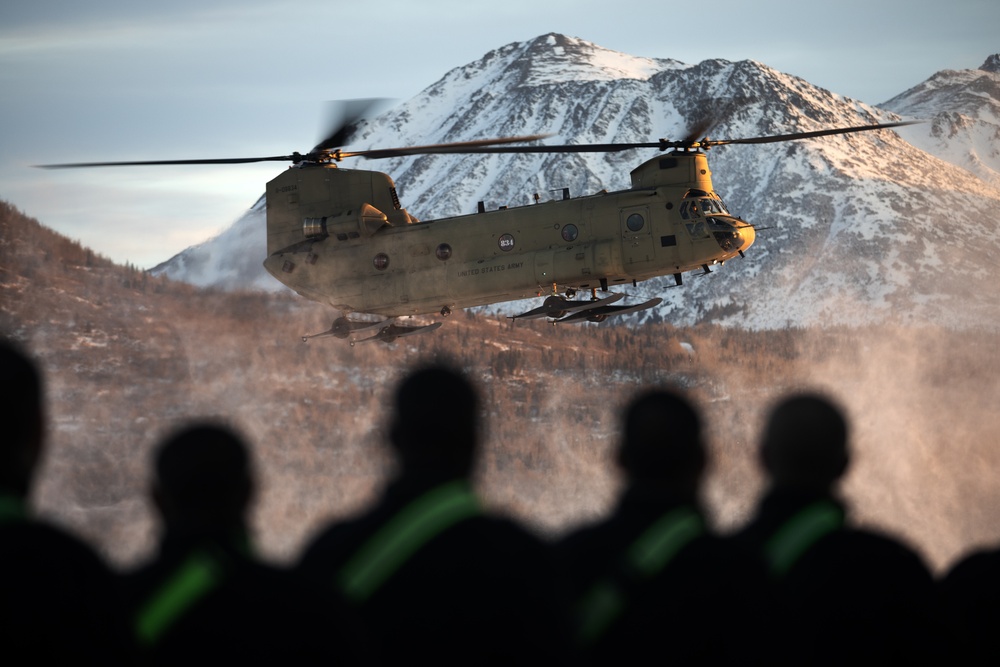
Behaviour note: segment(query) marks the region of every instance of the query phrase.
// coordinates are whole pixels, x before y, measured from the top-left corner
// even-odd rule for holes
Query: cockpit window
[[[703,215],[708,215],[715,214],[728,215],[728,211],[721,199],[706,196],[697,198],[685,199],[680,206],[680,212],[682,219],[686,220],[699,218]]]
[[[693,222],[685,223],[687,229],[692,238],[696,240],[699,239],[707,238],[709,235],[706,230],[704,221]]]
[[[733,218],[728,217],[724,218],[720,217],[708,217],[707,222],[708,228],[721,248],[727,252],[733,252],[738,250],[743,247],[745,240],[741,235],[738,227]]]
[[[700,218],[699,207],[700,200],[684,200],[681,204],[680,209],[681,217],[686,220]]]

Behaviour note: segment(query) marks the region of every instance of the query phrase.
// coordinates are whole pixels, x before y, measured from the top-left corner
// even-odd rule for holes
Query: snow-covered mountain
[[[267,291],[278,291],[286,289],[264,270],[262,265],[266,247],[266,199],[262,195],[258,201],[231,225],[216,236],[200,244],[188,248],[166,261],[151,269],[152,273],[204,287],[215,287],[225,289],[257,289]]]
[[[451,71],[427,89],[365,125],[350,143],[353,150],[529,134],[553,134],[548,143],[630,142],[680,138],[709,120],[712,138],[751,137],[920,117],[933,122],[908,128],[776,144],[727,146],[711,150],[713,182],[733,211],[761,228],[747,257],[674,289],[665,289],[666,281],[648,281],[631,290],[637,297],[664,296],[664,304],[644,316],[684,324],[705,319],[753,328],[903,321],[947,322],[957,326],[1000,326],[1000,297],[989,287],[1000,251],[996,230],[1000,200],[996,133],[1000,123],[1000,76],[995,55],[980,71],[944,72],[877,108],[817,87],[754,61],[709,60],[693,65],[621,54],[572,37],[551,34],[496,49],[474,62]],[[568,187],[574,196],[629,186],[629,171],[656,150],[601,154],[523,155],[433,155],[358,162],[355,166],[385,171],[395,179],[404,206],[421,220],[472,212],[480,200],[488,207],[528,204],[535,194]],[[260,202],[234,225],[232,237],[257,245],[258,251],[231,249],[226,233],[161,265],[157,270],[197,284],[272,284],[259,266],[265,251],[263,209]],[[247,254],[248,274],[235,273],[230,257]]]
[[[926,124],[904,128],[899,131],[902,136],[915,146],[970,171],[994,186],[1000,186],[1000,53],[989,57],[979,69],[958,71],[948,70],[938,72],[926,81],[880,105],[883,108],[904,115],[929,120]]]

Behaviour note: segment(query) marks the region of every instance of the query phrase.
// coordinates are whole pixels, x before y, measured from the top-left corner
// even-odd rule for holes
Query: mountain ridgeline
[[[355,150],[531,134],[550,134],[549,143],[631,142],[681,138],[701,126],[713,138],[739,138],[916,119],[928,122],[899,129],[772,144],[724,146],[709,152],[714,184],[733,212],[759,227],[756,244],[745,257],[675,290],[670,278],[647,281],[628,291],[638,299],[663,296],[664,304],[640,317],[683,325],[707,321],[754,330],[813,325],[941,322],[957,328],[998,327],[1000,295],[981,286],[995,271],[1000,239],[993,231],[1000,197],[1000,75],[994,55],[979,70],[943,71],[878,107],[846,98],[754,61],[707,60],[694,65],[617,53],[576,38],[552,34],[493,50],[474,62],[452,70],[412,99],[363,124],[350,143]],[[489,208],[523,205],[567,187],[573,196],[628,187],[629,171],[656,151],[634,151],[604,154],[520,155],[430,155],[355,162],[350,166],[384,171],[394,178],[404,207],[423,220],[474,212],[480,200]],[[200,285],[284,289],[265,273],[264,201],[260,201],[223,234],[160,265],[154,272]],[[500,307],[501,311],[525,310],[525,303]]]

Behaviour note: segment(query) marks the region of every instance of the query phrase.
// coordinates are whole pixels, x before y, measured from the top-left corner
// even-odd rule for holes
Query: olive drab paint
[[[698,139],[693,129],[684,140],[609,144],[525,145],[548,135],[520,136],[397,148],[344,151],[340,147],[378,100],[360,100],[310,153],[260,157],[72,163],[36,165],[50,169],[165,165],[290,162],[294,165],[267,183],[267,256],[263,265],[271,275],[306,298],[328,304],[343,312],[328,331],[303,337],[303,341],[322,336],[391,342],[401,337],[434,330],[442,324],[410,325],[393,322],[396,317],[437,314],[445,317],[456,309],[547,295],[543,305],[513,318],[547,317],[556,322],[597,321],[657,306],[663,300],[658,297],[639,304],[610,305],[621,293],[597,297],[617,286],[670,274],[679,286],[686,271],[711,272],[711,267],[743,254],[755,242],[755,227],[730,213],[714,189],[705,151],[714,146],[769,143],[887,129],[921,121],[907,121],[736,139]],[[565,188],[561,199],[523,206],[487,211],[481,201],[475,214],[419,222],[403,208],[391,177],[381,172],[338,168],[337,163],[352,156],[373,159],[432,154],[464,154],[613,152],[654,148],[662,153],[632,170],[630,189],[572,197]],[[591,301],[572,299],[580,290],[591,290]],[[375,333],[365,338],[355,337],[362,332]]]
[[[556,293],[603,289],[657,277],[707,269],[742,254],[755,240],[754,227],[729,213],[714,190],[706,156],[700,151],[680,150],[648,160],[631,172],[631,188],[423,222],[417,221],[401,205],[392,179],[384,173],[339,168],[334,164],[302,164],[288,169],[267,184],[267,222],[268,256],[263,265],[275,278],[305,297],[348,311],[392,317],[445,313],[458,309]]]

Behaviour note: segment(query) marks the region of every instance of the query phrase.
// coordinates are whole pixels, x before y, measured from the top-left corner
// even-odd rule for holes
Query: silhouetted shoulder
[[[135,643],[144,660],[153,664],[355,664],[360,662],[356,648],[359,635],[332,588],[308,586],[292,573],[259,561],[253,553],[245,519],[255,486],[252,457],[241,436],[225,423],[210,421],[185,424],[163,441],[156,454],[151,495],[164,527],[158,553],[152,561],[126,578],[127,600]]]
[[[404,661],[417,654],[437,664],[550,664],[564,660],[570,647],[565,605],[546,546],[540,539],[508,519],[478,513],[447,526],[413,549],[403,548],[404,557],[395,562],[373,586],[356,595],[345,593],[348,601],[386,648],[386,662]],[[332,526],[319,535],[305,551],[298,568],[315,583],[344,591],[355,590],[347,573],[356,571],[358,564],[380,559],[358,558],[382,540],[397,536],[383,531],[420,495],[411,493],[405,480],[391,489],[377,506],[361,516]]]
[[[307,576],[321,578],[325,575],[334,571],[346,561],[354,547],[373,533],[377,525],[364,516],[333,523],[313,538],[301,555],[296,569]]]
[[[882,533],[860,528],[848,528],[832,533],[816,546],[836,553],[851,563],[859,559],[865,559],[871,567],[883,565],[901,569],[900,574],[908,574],[928,583],[932,581],[932,575],[920,555],[898,538]],[[804,561],[810,557],[808,553],[803,557]]]
[[[969,555],[953,566],[941,582],[940,588],[951,631],[955,640],[958,658],[965,664],[987,664],[994,665],[1000,663],[1000,648],[995,637],[996,629],[1000,623],[1000,550],[984,550]]]
[[[136,621],[136,637],[143,647],[143,631],[138,625],[151,611],[159,596],[194,567],[204,567],[212,578],[199,598],[168,624],[155,639],[155,652],[151,655],[156,664],[187,664],[192,660],[205,664],[374,664],[373,655],[362,656],[363,650],[375,650],[364,644],[363,628],[349,614],[331,589],[316,587],[291,571],[237,555],[188,549],[164,556],[124,577],[127,605]]]
[[[944,656],[945,644],[944,626],[931,573],[918,553],[896,539],[866,530],[845,529],[825,536],[788,573],[781,583],[794,637],[787,645],[811,657],[818,664],[846,664],[865,654],[876,662],[884,663],[901,660],[911,664],[935,664]]]
[[[359,516],[336,522],[319,533],[307,547],[300,560],[299,569],[314,577],[317,573],[336,571],[365,543],[415,500],[434,485],[423,480],[403,479],[390,485],[380,502]],[[481,562],[485,568],[504,555],[508,557],[519,553],[529,558],[549,559],[546,548],[541,540],[510,519],[478,511],[441,531],[423,548],[416,551],[412,563],[419,564],[422,559],[421,552],[428,551],[437,555],[429,561],[440,563],[451,558],[450,553],[457,549],[459,553],[481,552]],[[461,559],[461,567],[473,567],[477,565]]]
[[[866,530],[844,529],[825,536],[796,563],[787,574],[785,582],[786,587],[798,589],[794,596],[802,598],[821,593],[834,606],[840,606],[842,611],[857,604],[863,604],[876,615],[876,608],[886,613],[897,611],[904,617],[913,617],[918,623],[922,620],[917,614],[918,609],[929,615],[935,602],[933,576],[919,554],[895,538]],[[867,614],[863,611],[851,613]]]
[[[19,521],[0,524],[0,619],[5,638],[2,650],[32,656],[32,662],[43,663],[50,657],[55,664],[110,663],[127,660],[129,643],[116,581],[112,573],[90,547],[69,533],[41,522]]]
[[[404,562],[385,584],[388,589],[404,588],[435,572],[445,573],[452,578],[475,578],[484,576],[494,580],[536,578],[536,572],[543,573],[551,570],[551,558],[546,546],[539,538],[511,520],[497,516],[477,515],[449,527]],[[314,580],[320,578],[335,585],[339,573],[349,559],[380,530],[394,513],[381,506],[364,516],[333,525],[321,533],[305,550],[297,569]]]
[[[665,511],[658,507],[651,510],[639,504],[634,511],[619,511],[607,518],[576,529],[563,537],[552,546],[553,560],[565,578],[574,598],[582,597],[596,582],[614,572],[622,563],[626,549]],[[625,505],[632,509],[631,504],[625,501]]]
[[[943,579],[942,583],[946,588],[955,589],[970,587],[981,587],[984,594],[991,590],[994,594],[1000,594],[1000,550],[981,550],[968,555],[953,566]]]
[[[570,647],[568,625],[545,545],[512,522],[488,515],[477,497],[470,479],[478,454],[481,433],[479,399],[475,386],[459,370],[437,363],[416,369],[403,378],[394,395],[394,408],[387,435],[400,470],[396,479],[384,489],[374,506],[358,517],[326,529],[305,551],[298,568],[319,584],[336,588],[386,649],[385,660],[391,664],[417,662],[441,665],[494,664],[549,664],[565,662]]]
[[[557,543],[553,549],[558,569],[569,578],[572,597],[576,602],[578,635],[595,663],[639,664],[657,652],[677,664],[756,664],[770,603],[766,572],[757,558],[734,542],[709,533],[695,508],[679,503],[651,503],[634,492],[627,492],[616,513],[600,523],[582,528]],[[618,612],[606,616],[599,598],[610,594],[620,599]],[[676,539],[675,546],[662,551],[658,548]],[[684,538],[685,525],[693,528]],[[662,560],[662,566],[648,565]]]
[[[4,538],[0,546],[0,556],[8,563],[17,562],[31,569],[39,569],[47,567],[56,567],[56,571],[71,574],[88,574],[100,579],[106,579],[112,576],[109,569],[91,547],[69,533],[44,522],[32,520],[0,524],[0,533]]]

